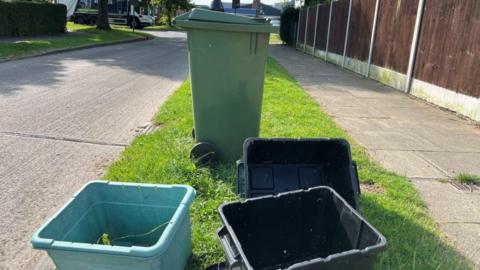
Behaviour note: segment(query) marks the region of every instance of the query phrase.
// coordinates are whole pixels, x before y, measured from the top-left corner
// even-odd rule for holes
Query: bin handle
[[[353,171],[355,179],[354,181],[356,182],[356,186],[358,194],[359,196],[361,193],[360,184],[360,180],[359,180],[357,164],[355,161],[352,161],[352,162],[353,167],[352,165],[354,171]]]
[[[255,55],[257,54],[258,44],[258,33],[250,33],[250,54]]]
[[[222,226],[218,231],[218,233],[217,233],[226,256],[227,262],[230,268],[228,269],[234,269],[234,268],[239,266],[238,254],[233,250],[231,245],[230,244],[231,241],[226,227]]]
[[[352,169],[353,183],[352,183],[354,191],[354,197],[355,203],[354,207],[358,212],[359,210],[359,200],[361,193],[359,176],[358,175],[358,170],[357,165],[355,161],[352,161]]]
[[[245,165],[243,161],[241,160],[237,160],[237,194],[242,198],[244,198],[246,195],[245,189],[246,181],[245,174],[244,169],[245,171]]]

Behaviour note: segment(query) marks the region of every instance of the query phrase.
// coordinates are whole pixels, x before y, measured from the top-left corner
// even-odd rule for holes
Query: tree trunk
[[[167,12],[168,25],[171,27],[172,27],[172,13],[174,12],[169,9]]]
[[[111,29],[108,22],[108,0],[99,0],[98,16],[97,21],[97,29],[107,30],[111,30]]]
[[[253,8],[256,10],[256,16],[257,18],[260,14],[261,5],[261,1],[259,0],[253,0],[252,7]]]

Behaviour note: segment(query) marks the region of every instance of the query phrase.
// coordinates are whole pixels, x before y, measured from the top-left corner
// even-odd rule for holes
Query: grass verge
[[[184,30],[178,27],[172,26],[167,25],[169,24],[163,24],[161,25],[148,26],[146,27],[142,30],[159,31],[184,31]]]
[[[282,39],[281,41],[279,34],[274,33],[270,34],[269,41],[270,44],[274,43],[272,44],[282,43]]]
[[[324,113],[319,106],[280,65],[269,58],[266,77],[261,129],[261,137],[341,137],[351,141],[353,157],[357,162],[362,181],[381,185],[385,191],[381,193],[366,192],[361,195],[361,213],[388,238],[388,249],[378,258],[375,269],[383,270],[392,269],[433,269],[473,269],[470,263],[445,242],[434,221],[428,216],[426,207],[408,179],[386,171],[371,160],[364,149],[357,144]],[[216,237],[216,231],[221,225],[216,209],[221,203],[236,200],[235,191],[235,168],[233,164],[220,164],[212,168],[196,168],[189,158],[189,151],[193,143],[190,133],[192,126],[191,96],[188,81],[178,89],[160,109],[154,120],[164,127],[153,134],[138,137],[123,153],[120,159],[110,167],[105,177],[109,180],[160,183],[178,183],[192,185],[198,192],[191,210],[192,223],[193,257],[188,269],[203,269],[210,264],[224,260],[223,253]]]
[[[133,32],[126,28],[112,26],[113,30],[111,31],[105,31],[96,29],[95,26],[78,25],[68,21],[67,28],[70,32],[63,35],[39,37],[29,37],[10,39],[3,41],[0,40],[0,60],[12,59],[49,52],[62,49],[77,48],[89,45],[115,43],[117,42],[131,40],[143,37],[149,36],[148,34],[139,32]]]

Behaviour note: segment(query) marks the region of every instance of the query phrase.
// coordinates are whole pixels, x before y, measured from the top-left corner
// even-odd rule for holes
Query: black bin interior
[[[250,138],[244,142],[244,168],[238,168],[244,170],[243,179],[239,179],[239,191],[243,192],[247,198],[256,197],[318,186],[330,186],[346,199],[349,204],[358,209],[359,184],[355,166],[351,159],[350,147],[347,141],[343,139],[272,139]]]
[[[294,264],[305,262],[318,258],[324,258],[330,255],[334,255],[330,260],[347,260],[358,259],[359,251],[368,247],[378,246],[371,249],[369,253],[376,253],[386,245],[385,239],[352,208],[347,206],[345,202],[328,187],[319,187],[306,191],[295,191],[275,197],[269,197],[250,199],[242,203],[238,202],[225,205],[220,210],[224,223],[230,226],[232,232],[241,245],[235,248],[243,252],[252,269],[285,269]],[[367,252],[360,254],[373,262],[374,258]],[[347,269],[355,269],[355,261],[349,261],[353,268]]]

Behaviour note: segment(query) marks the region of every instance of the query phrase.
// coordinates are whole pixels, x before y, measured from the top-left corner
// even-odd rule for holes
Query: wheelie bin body
[[[245,138],[258,136],[260,123],[265,67],[267,59],[267,50],[269,39],[269,33],[277,31],[266,19],[257,19],[219,12],[199,9],[193,9],[192,11],[175,18],[175,24],[187,30],[188,38],[188,51],[194,119],[194,134],[196,142],[203,145],[197,153],[192,148],[192,157],[197,158],[214,151],[215,158],[223,161],[238,159],[242,154],[242,146]]]

